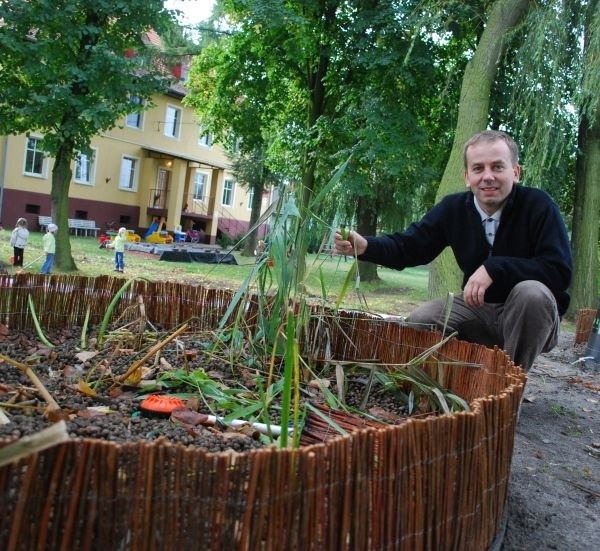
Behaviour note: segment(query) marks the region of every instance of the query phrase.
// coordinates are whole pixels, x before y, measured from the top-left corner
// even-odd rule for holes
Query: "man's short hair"
[[[511,136],[503,132],[494,130],[486,130],[473,135],[465,144],[463,150],[463,160],[465,169],[467,169],[467,150],[470,146],[483,141],[487,142],[504,141],[509,149],[513,166],[520,164],[519,163],[519,155],[518,146]]]

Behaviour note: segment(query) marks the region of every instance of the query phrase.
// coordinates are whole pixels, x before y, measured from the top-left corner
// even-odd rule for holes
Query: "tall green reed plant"
[[[270,230],[266,239],[267,249],[264,255],[257,259],[254,269],[237,291],[219,325],[219,343],[227,343],[231,359],[240,360],[232,356],[237,353],[245,356],[245,363],[265,363],[268,371],[267,389],[273,388],[274,379],[283,378],[282,397],[282,415],[280,445],[284,447],[289,443],[288,412],[293,411],[291,429],[297,441],[301,420],[300,409],[300,344],[307,331],[310,315],[305,283],[316,263],[307,269],[306,262],[307,249],[306,242],[307,225],[315,220],[313,207],[339,183],[348,162],[347,160],[302,213],[298,206],[294,189],[282,188],[277,200],[258,221],[257,226],[269,222]],[[326,300],[326,288],[321,275],[322,300]],[[267,391],[265,395],[267,406],[274,399]],[[247,314],[251,309],[256,312],[249,322]],[[240,346],[230,346],[236,339]]]

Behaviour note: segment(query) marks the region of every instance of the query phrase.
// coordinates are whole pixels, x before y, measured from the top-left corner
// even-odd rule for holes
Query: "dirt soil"
[[[521,551],[552,549],[563,551],[600,549],[600,364],[576,362],[583,354],[585,346],[575,347],[573,333],[563,333],[555,350],[539,357],[529,374],[517,430],[506,526],[494,545],[494,550]],[[60,405],[71,414],[68,431],[74,436],[85,436],[117,440],[137,438],[149,439],[166,438],[188,445],[201,445],[214,452],[229,448],[245,451],[261,445],[254,434],[233,433],[200,426],[175,425],[167,419],[151,419],[132,412],[138,410],[139,398],[132,392],[117,390],[106,403],[123,415],[95,415],[95,408],[104,405],[102,399],[85,396],[71,388],[93,364],[102,369],[109,365],[115,372],[119,371],[119,356],[124,368],[133,361],[125,350],[101,362],[98,358],[83,360],[75,357],[80,337],[67,331],[52,337],[54,343],[61,342],[53,351],[41,346],[35,334],[0,334],[0,353],[21,361],[28,357],[39,355],[42,364],[36,370]],[[4,363],[0,367],[0,401],[14,399],[16,388],[25,387],[18,401],[42,406],[29,380],[17,369]],[[40,415],[20,414],[15,410],[9,410],[12,423],[0,426],[0,437],[14,438],[40,430],[48,423]],[[212,377],[224,376],[222,365],[210,366]],[[61,383],[53,386],[53,380]]]
[[[574,346],[574,334],[563,333],[556,348],[551,352],[541,355],[529,372],[517,430],[509,494],[508,521],[502,547],[503,551],[525,551],[555,549],[561,551],[599,550],[600,544],[600,363],[574,363],[584,354],[585,345]]]

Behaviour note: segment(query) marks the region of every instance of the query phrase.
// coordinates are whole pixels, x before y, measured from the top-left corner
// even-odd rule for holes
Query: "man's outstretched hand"
[[[334,245],[335,251],[339,254],[347,256],[357,256],[362,254],[366,251],[368,243],[367,240],[358,233],[354,231],[348,231],[345,239],[342,235],[341,231],[337,230],[334,236]]]

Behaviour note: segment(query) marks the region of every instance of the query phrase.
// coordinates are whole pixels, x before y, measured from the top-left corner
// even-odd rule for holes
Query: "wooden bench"
[[[96,238],[100,229],[100,228],[96,226],[95,220],[77,219],[68,219],[68,224],[69,230],[72,230],[75,235],[82,235],[86,236],[94,234],[92,235]]]
[[[95,220],[73,219],[68,219],[68,228],[76,235],[82,235],[87,236],[93,234],[96,238],[100,229],[100,228],[96,226]],[[42,232],[46,232],[49,224],[53,222],[51,216],[38,216],[38,223]]]
[[[47,227],[51,222],[52,224],[52,218],[49,216],[38,216],[38,223],[41,231],[45,233],[47,231]]]

